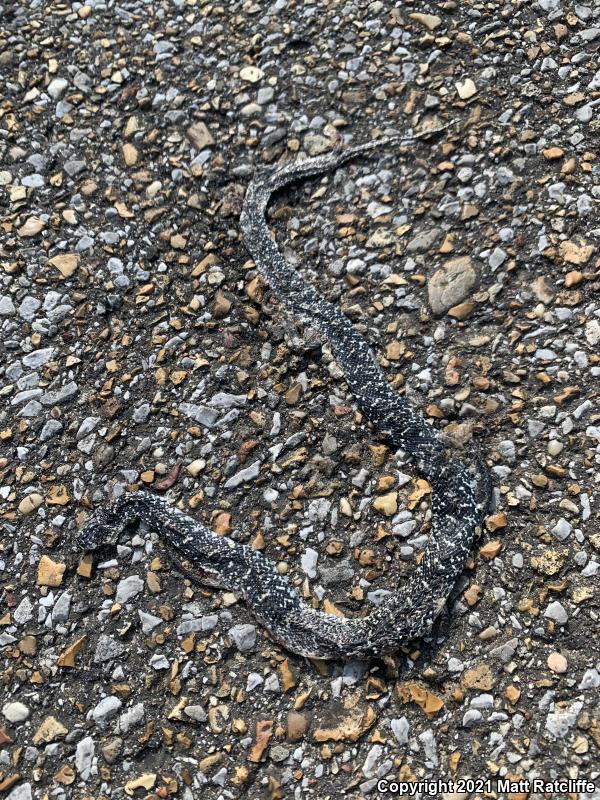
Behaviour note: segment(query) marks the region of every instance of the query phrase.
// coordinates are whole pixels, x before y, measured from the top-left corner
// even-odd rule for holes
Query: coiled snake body
[[[263,554],[226,536],[217,535],[158,496],[142,492],[123,494],[110,505],[96,512],[80,530],[79,543],[84,549],[94,549],[114,537],[116,532],[132,521],[143,520],[181,553],[204,582],[225,587],[242,596],[252,612],[275,638],[292,652],[323,659],[372,656],[396,650],[401,644],[427,633],[443,606],[467,558],[476,530],[481,524],[489,502],[490,486],[488,471],[473,446],[460,453],[397,394],[383,376],[364,338],[356,331],[345,315],[302,279],[283,258],[268,230],[265,213],[272,194],[290,183],[334,169],[352,158],[397,139],[384,139],[291,164],[253,180],[247,189],[240,222],[245,243],[258,269],[278,298],[295,316],[308,323],[329,342],[359,407],[391,445],[413,456],[416,466],[432,486],[432,532],[422,557],[407,582],[388,596],[365,617],[346,618],[319,611],[306,604]]]

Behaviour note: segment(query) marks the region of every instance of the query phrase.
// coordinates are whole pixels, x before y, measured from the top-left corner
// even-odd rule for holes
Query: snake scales
[[[228,588],[243,597],[249,608],[275,639],[295,653],[322,659],[371,656],[396,650],[402,643],[427,633],[443,607],[468,555],[476,530],[481,523],[491,494],[488,470],[472,445],[460,453],[389,386],[366,342],[340,310],[328,302],[283,259],[268,229],[265,214],[271,195],[292,182],[329,171],[374,148],[406,139],[382,139],[288,165],[252,180],[247,190],[240,221],[244,241],[257,267],[280,301],[298,318],[310,324],[330,344],[359,407],[391,445],[411,455],[419,471],[432,485],[432,531],[426,548],[409,581],[390,594],[365,617],[345,618],[316,610],[305,603],[263,554],[226,536],[218,536],[156,495],[141,492],[123,494],[108,506],[97,511],[80,530],[79,543],[84,549],[93,549],[114,538],[117,532],[131,522],[143,520],[180,552],[203,582]]]

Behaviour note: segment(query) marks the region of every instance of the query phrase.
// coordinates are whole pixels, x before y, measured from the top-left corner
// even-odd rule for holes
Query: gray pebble
[[[95,744],[93,738],[88,736],[78,742],[75,755],[75,766],[80,775],[82,780],[87,781],[91,775],[95,751]]]
[[[40,440],[44,442],[55,436],[63,430],[63,424],[57,420],[49,419],[44,425],[40,433]],[[40,412],[42,409],[41,404],[38,404],[40,408]]]
[[[594,689],[600,687],[600,674],[597,669],[591,668],[586,670],[578,687],[581,690]]]
[[[563,541],[568,538],[572,530],[572,526],[565,518],[560,518],[556,524],[551,530],[553,536],[560,541]]]
[[[52,347],[35,350],[29,353],[22,358],[22,363],[26,366],[32,369],[36,369],[45,364],[52,359],[55,349]]]
[[[332,143],[330,139],[320,134],[315,134],[309,133],[304,138],[304,147],[309,156],[315,156],[330,151],[332,147]]]
[[[145,711],[143,703],[138,703],[130,709],[124,712],[119,718],[117,727],[119,733],[126,733],[133,727],[139,724],[144,717]]]
[[[74,160],[76,159],[65,162],[64,167],[65,170],[70,177],[73,177],[85,170],[87,166],[85,160]]]
[[[150,415],[151,411],[151,407],[149,403],[142,403],[141,405],[134,409],[133,416],[133,421],[139,424],[146,422]]]
[[[322,444],[322,448],[324,455],[331,455],[337,451],[338,447],[338,443],[336,438],[328,433],[324,436]]]
[[[263,87],[258,90],[257,97],[257,102],[260,106],[270,102],[273,98],[274,94],[274,90],[273,87]]]
[[[79,391],[78,385],[74,381],[70,381],[63,386],[57,389],[46,392],[41,398],[40,401],[43,405],[49,406],[58,405],[62,403],[65,403],[73,398]]]
[[[410,730],[410,725],[406,717],[402,716],[401,718],[391,719],[391,728],[398,743],[401,745],[407,744]]]
[[[227,480],[224,485],[224,489],[231,489],[248,482],[257,478],[260,473],[261,462],[256,460],[253,464],[239,471]]]
[[[575,701],[569,707],[565,708],[556,707],[555,711],[548,714],[545,725],[546,730],[550,732],[555,738],[563,738],[568,732],[570,728],[574,725],[583,706],[583,701]]]
[[[32,789],[30,783],[21,783],[14,788],[6,798],[6,800],[32,800]]]
[[[163,622],[161,618],[148,613],[138,609],[138,615],[142,623],[142,632],[146,634],[150,633],[153,629]]]
[[[518,638],[512,638],[505,643],[494,648],[490,652],[490,656],[498,659],[504,663],[509,662],[512,658],[518,645]]]
[[[241,625],[236,625],[229,629],[228,634],[233,641],[240,652],[246,652],[252,649],[256,642],[256,626],[251,624],[239,624]]]
[[[53,100],[58,100],[66,90],[68,86],[68,81],[63,78],[54,78],[49,84],[46,91]]]
[[[115,601],[120,604],[126,603],[142,591],[144,587],[144,581],[137,575],[132,575],[118,582]]]
[[[316,569],[319,555],[317,551],[312,548],[306,548],[301,557],[301,568],[308,577],[312,579],[316,578],[317,574]]]
[[[506,252],[502,248],[496,247],[490,255],[489,260],[489,264],[492,270],[494,271],[503,264],[507,257]]]
[[[31,322],[34,318],[37,311],[41,305],[41,301],[34,297],[28,295],[22,300],[18,310],[20,316],[27,321]]]
[[[0,297],[0,315],[7,316],[14,314],[16,310],[13,302],[11,298],[5,294]]]
[[[13,619],[16,624],[23,625],[33,618],[33,605],[29,597],[25,596],[21,601],[13,613]]]
[[[183,710],[185,715],[196,722],[204,722],[208,719],[205,709],[200,705],[192,705],[186,706]]]
[[[471,707],[481,710],[484,710],[493,708],[494,702],[493,695],[485,693],[477,696],[471,699],[470,704]]]
[[[2,708],[2,713],[7,720],[12,723],[17,723],[26,721],[30,714],[29,708],[24,704],[18,701],[5,703]]]
[[[213,395],[209,402],[211,407],[222,409],[239,408],[244,407],[249,403],[245,394],[237,395],[224,392],[220,392]]]
[[[278,763],[285,761],[289,757],[290,751],[285,745],[277,744],[272,746],[269,752],[269,755],[273,762]]]
[[[213,614],[197,618],[182,621],[177,628],[177,636],[185,636],[192,632],[204,632],[212,630],[218,625],[218,616]]]
[[[246,686],[246,691],[248,692],[253,690],[264,683],[264,679],[260,674],[255,672],[251,672],[248,676]]]
[[[92,717],[99,727],[105,727],[110,719],[116,715],[122,706],[122,701],[116,696],[112,695],[104,698],[96,705],[92,712]]]
[[[400,523],[393,526],[393,533],[403,538],[409,537],[413,532],[417,526],[416,520],[411,519]]]
[[[408,253],[424,253],[428,251],[433,247],[440,236],[440,229],[435,228],[419,233],[409,241],[406,248]]]
[[[40,188],[45,185],[45,180],[43,176],[38,173],[34,173],[23,177],[21,181],[22,185],[28,188]]]
[[[97,425],[100,421],[100,417],[94,417],[87,417],[83,420],[78,429],[75,437],[78,441],[86,437]]]
[[[157,670],[166,670],[170,668],[170,664],[168,658],[164,654],[156,653],[150,659],[150,665],[153,669]]]
[[[126,650],[125,645],[113,638],[105,634],[101,634],[97,643],[94,655],[94,663],[101,663],[120,657]]]
[[[548,605],[544,613],[545,617],[553,620],[560,625],[564,625],[568,620],[568,615],[562,604],[558,601],[554,601]]]
[[[462,725],[466,728],[470,728],[474,726],[480,722],[483,718],[481,712],[475,709],[470,709],[463,715]]]
[[[425,757],[430,762],[432,767],[438,767],[437,745],[434,733],[432,729],[427,729],[420,734],[419,734],[418,738],[421,742],[423,746]]]
[[[219,415],[217,411],[207,406],[184,402],[179,404],[179,410],[186,416],[192,419],[205,427],[209,428],[213,427]]]
[[[52,610],[52,624],[58,624],[66,622],[69,616],[72,597],[71,593],[64,592],[60,594],[55,603]]]

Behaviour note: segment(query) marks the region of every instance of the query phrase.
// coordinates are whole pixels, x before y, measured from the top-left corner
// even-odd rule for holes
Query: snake
[[[338,306],[328,301],[285,260],[267,224],[267,208],[273,195],[293,183],[326,173],[377,148],[404,142],[410,137],[394,135],[298,160],[255,174],[247,188],[239,220],[243,241],[257,269],[277,299],[297,319],[318,333],[329,345],[359,409],[388,444],[410,458],[418,473],[431,485],[431,524],[427,542],[408,578],[365,613],[352,616],[326,611],[300,597],[290,581],[263,552],[240,541],[240,534],[219,535],[159,495],[144,491],[123,492],[111,503],[94,511],[79,531],[78,545],[92,551],[111,541],[130,524],[144,522],[182,556],[196,578],[206,585],[225,588],[244,600],[250,612],[277,642],[298,655],[319,659],[371,658],[394,652],[409,642],[427,635],[442,612],[469,555],[475,536],[481,532],[491,497],[491,477],[485,461],[472,439],[462,445],[434,426],[389,384],[366,340]]]

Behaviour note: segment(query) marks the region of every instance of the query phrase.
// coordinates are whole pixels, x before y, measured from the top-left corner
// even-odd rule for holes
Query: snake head
[[[89,551],[96,550],[105,545],[113,543],[116,539],[123,526],[123,522],[117,514],[111,512],[110,509],[103,509],[92,515],[84,524],[77,534],[76,543],[76,549],[79,550]]]

